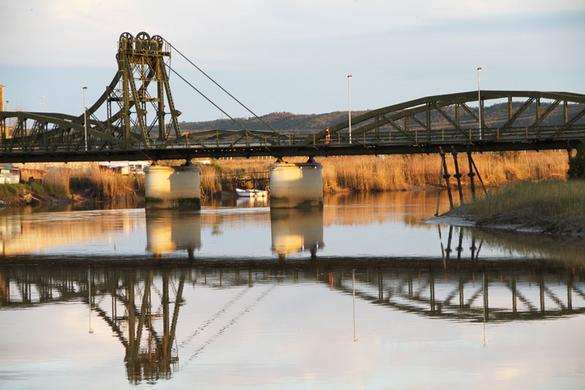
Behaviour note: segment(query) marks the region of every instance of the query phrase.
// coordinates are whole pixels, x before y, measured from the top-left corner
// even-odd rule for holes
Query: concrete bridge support
[[[200,210],[200,170],[198,166],[188,165],[175,167],[154,165],[147,168],[145,175],[145,192],[146,208],[151,209],[181,209]]]
[[[270,184],[271,192],[270,196],[271,208],[300,208],[323,207],[323,189],[322,166],[311,159],[305,163],[296,163],[276,162],[270,166]]]

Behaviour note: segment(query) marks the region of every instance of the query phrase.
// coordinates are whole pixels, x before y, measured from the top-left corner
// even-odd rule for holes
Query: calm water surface
[[[271,210],[260,203],[204,208],[201,213],[146,212],[140,209],[51,212],[6,212],[0,215],[1,250],[0,269],[0,389],[152,388],[349,388],[494,388],[584,388],[585,382],[585,279],[583,250],[578,246],[536,236],[514,235],[423,223],[422,219],[433,216],[438,202],[434,195],[398,193],[376,196],[330,198],[322,211]]]

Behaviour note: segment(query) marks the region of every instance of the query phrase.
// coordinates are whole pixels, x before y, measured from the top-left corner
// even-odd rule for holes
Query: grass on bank
[[[440,158],[436,155],[415,155],[411,156],[365,156],[321,157],[316,160],[323,165],[324,190],[329,193],[348,192],[374,192],[416,190],[423,190],[428,186],[444,185],[440,178]],[[565,177],[568,169],[568,161],[566,152],[547,151],[545,152],[516,152],[475,154],[474,158],[485,184],[489,186],[497,186],[519,180],[542,180],[554,178],[560,179]],[[203,195],[210,195],[221,190],[231,191],[236,184],[230,178],[237,176],[266,176],[269,166],[275,160],[271,159],[235,159],[233,160],[215,160],[213,164],[202,167],[201,187]],[[459,162],[463,184],[468,185],[468,166],[465,154],[459,154]],[[454,165],[450,154],[447,159],[449,172],[454,174]],[[306,162],[306,158],[287,158],[287,162]]]
[[[416,190],[422,190],[444,184],[440,177],[440,157],[434,154],[430,155],[396,156],[365,156],[321,157],[316,160],[323,165],[323,176],[324,188],[327,193],[337,193],[354,192],[359,193]],[[100,169],[97,163],[70,163],[68,164],[27,164],[21,166],[23,178],[31,177],[32,173],[26,173],[27,169],[40,169],[48,171],[42,183],[47,192],[53,196],[63,198],[69,198],[75,194],[104,200],[129,199],[144,192],[143,176],[125,176],[109,171]],[[535,152],[475,153],[474,159],[487,186],[498,186],[518,180],[540,180],[565,178],[568,168],[566,151]],[[233,191],[236,185],[243,185],[234,178],[245,176],[257,178],[267,178],[269,166],[276,160],[272,158],[249,158],[251,159],[213,160],[211,165],[202,165],[201,186],[202,195],[204,199],[223,191]],[[463,185],[468,185],[466,154],[459,154],[459,164],[461,168]],[[448,169],[453,175],[454,167],[452,157],[448,155]],[[291,162],[304,162],[306,158],[299,157],[285,159]],[[171,165],[181,165],[185,161],[169,161],[163,163]],[[268,185],[267,181],[257,181],[257,186]],[[246,182],[250,187],[253,182]]]
[[[79,163],[66,165],[48,164],[44,165],[36,164],[32,169],[45,169],[46,173],[41,180],[30,183],[22,183],[24,192],[28,191],[41,198],[68,199],[77,196],[85,199],[110,200],[135,200],[138,195],[144,193],[144,177],[137,175],[124,175],[100,168],[97,163]],[[21,177],[25,178],[31,176],[24,166],[21,170]]]
[[[465,212],[480,218],[491,218],[497,216],[509,216],[518,219],[524,219],[528,222],[538,220],[561,221],[578,217],[585,217],[585,180],[577,180],[565,181],[550,180],[541,182],[517,182],[505,186],[483,198],[465,206]]]

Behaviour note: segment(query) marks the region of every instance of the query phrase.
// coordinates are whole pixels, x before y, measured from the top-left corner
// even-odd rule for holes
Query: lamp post
[[[88,149],[87,128],[87,114],[86,99],[86,95],[87,87],[83,85],[82,90],[83,103],[84,117],[84,141],[85,151],[89,150]]]
[[[347,77],[348,85],[348,112],[349,132],[349,144],[353,143],[352,142],[352,126],[351,105],[351,85],[352,75],[348,73]]]
[[[482,67],[477,67],[477,76],[478,96],[478,101],[479,121],[478,127],[479,135],[479,139],[481,142],[482,138],[482,110],[481,97],[480,78],[480,74],[482,70]]]

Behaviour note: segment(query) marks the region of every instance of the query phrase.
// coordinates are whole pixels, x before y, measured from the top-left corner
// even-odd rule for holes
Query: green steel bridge
[[[439,153],[561,149],[571,150],[579,145],[585,137],[585,94],[562,92],[487,90],[473,91],[425,97],[373,110],[352,118],[351,125],[348,120],[325,129],[297,132],[276,130],[228,92],[169,42],[160,37],[141,32],[135,36],[125,32],[120,36],[116,55],[117,71],[101,96],[80,115],[48,112],[0,111],[0,162],[48,162],[189,159],[198,157],[309,156]],[[179,121],[180,112],[175,106],[169,80],[169,74],[174,74],[226,115],[233,121],[235,130],[181,131]],[[172,50],[180,55],[256,117],[267,130],[253,130],[224,111],[171,66],[170,59]],[[486,117],[486,107],[498,103],[505,108]]]

